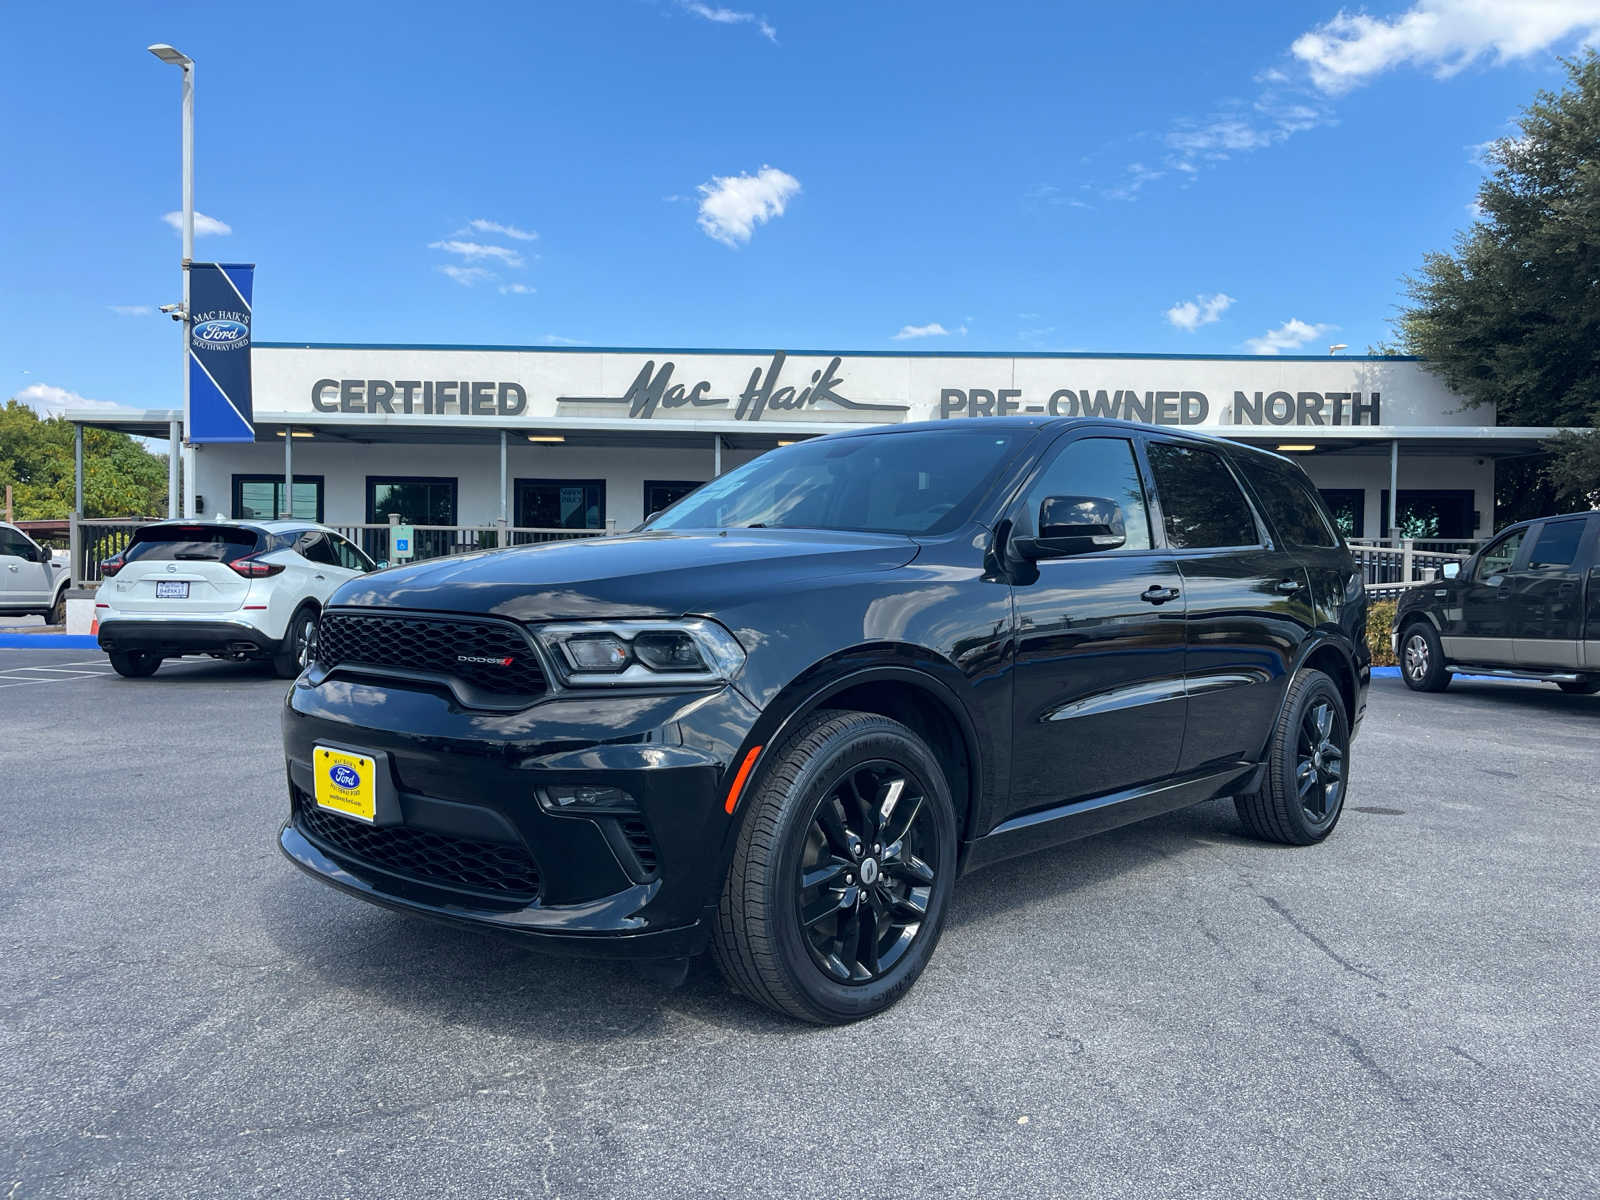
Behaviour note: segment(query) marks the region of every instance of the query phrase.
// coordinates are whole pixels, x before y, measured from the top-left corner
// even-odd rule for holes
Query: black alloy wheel
[[[924,813],[927,788],[909,771],[897,763],[879,760],[849,768],[819,801],[809,823],[796,892],[799,919],[813,962],[831,978],[842,983],[869,983],[894,970],[923,927],[937,876],[928,859],[938,860],[934,821]]]
[[[1336,737],[1334,701],[1325,697],[1306,707],[1299,725],[1295,779],[1299,802],[1309,821],[1315,824],[1323,822],[1338,811],[1343,795],[1345,750]]]
[[[935,949],[953,889],[958,829],[950,788],[940,762],[915,731],[883,715],[852,711],[824,711],[813,715],[759,761],[736,810],[740,832],[717,912],[711,944],[720,967],[735,989],[778,1012],[813,1023],[838,1024],[870,1016],[892,1005],[914,984]]]
[[[1344,698],[1334,680],[1321,671],[1303,667],[1291,679],[1269,743],[1262,785],[1256,792],[1234,797],[1237,811],[1247,830],[1261,839],[1295,845],[1309,845],[1327,838],[1337,823],[1345,804],[1350,763],[1350,733]]]

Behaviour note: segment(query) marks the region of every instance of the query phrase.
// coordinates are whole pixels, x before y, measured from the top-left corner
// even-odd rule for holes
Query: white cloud
[[[776,29],[767,19],[752,12],[733,10],[704,3],[699,0],[680,0],[679,7],[690,14],[711,22],[721,24],[749,24],[755,26],[760,33],[771,42],[777,43]]]
[[[897,333],[892,336],[894,340],[904,340],[921,338],[950,336],[952,331],[948,330],[939,323],[935,322],[923,326],[906,325]],[[963,326],[961,332],[965,331]]]
[[[1283,324],[1259,337],[1247,339],[1245,343],[1252,353],[1264,355],[1275,355],[1287,350],[1293,350],[1336,329],[1336,325],[1323,323],[1311,324],[1292,318]]]
[[[1128,164],[1123,182],[1106,190],[1106,196],[1113,199],[1129,200],[1135,198],[1146,185],[1163,177],[1165,172],[1151,168],[1139,161]]]
[[[194,214],[194,236],[220,236],[232,234],[231,226],[220,220],[197,211]],[[162,219],[177,231],[182,231],[182,213],[178,211],[164,213]]]
[[[707,235],[731,247],[749,242],[755,227],[783,214],[789,201],[802,189],[799,181],[784,171],[765,165],[754,175],[716,177],[697,188],[702,197],[699,207],[698,224]]]
[[[1600,28],[1600,0],[1418,0],[1412,7],[1390,18],[1376,18],[1364,12],[1341,12],[1298,38],[1291,45],[1291,54],[1306,66],[1315,85],[1327,93],[1343,93],[1394,67],[1408,64],[1433,70],[1437,77],[1448,77],[1485,56],[1500,64],[1594,35]]]
[[[155,311],[151,305],[107,305],[108,309],[119,316],[143,316],[150,315]]]
[[[498,290],[502,294],[527,295],[535,294],[536,290],[533,286],[520,283],[509,283],[500,285]]]
[[[505,236],[514,240],[525,241],[536,240],[539,235],[534,231],[525,230],[515,226],[482,219],[472,219],[460,233],[470,233]]]
[[[582,346],[589,345],[588,341],[552,334],[544,334],[540,340],[543,344],[555,346]]]
[[[84,411],[114,411],[122,407],[114,403],[86,398],[69,390],[42,383],[35,383],[17,393],[15,398],[33,409],[42,416],[50,417],[59,416],[67,410]]]
[[[470,287],[482,282],[494,281],[498,277],[491,271],[482,267],[445,264],[437,267],[438,271],[459,284]]]
[[[505,247],[452,239],[430,243],[428,247],[456,255],[469,262],[481,260],[497,260],[511,267],[521,267],[524,261],[520,253]]]
[[[1165,312],[1166,320],[1175,327],[1190,332],[1196,331],[1199,327],[1217,322],[1225,311],[1235,302],[1234,298],[1220,292],[1212,295],[1198,294],[1194,299],[1177,303]]]

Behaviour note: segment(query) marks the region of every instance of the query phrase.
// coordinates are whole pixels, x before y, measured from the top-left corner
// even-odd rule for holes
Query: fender
[[[1364,715],[1365,703],[1364,698],[1370,675],[1370,663],[1364,668],[1358,665],[1348,637],[1338,628],[1321,627],[1312,630],[1297,651],[1291,669],[1291,675],[1303,667],[1309,658],[1326,647],[1332,647],[1339,657],[1349,675],[1349,697],[1351,710],[1348,714],[1352,735]],[[1343,681],[1336,679],[1336,683],[1343,685]]]
[[[743,795],[747,797],[757,788],[769,762],[770,754],[812,713],[825,706],[830,698],[865,683],[900,682],[933,695],[958,726],[971,767],[967,796],[956,795],[957,817],[971,831],[984,798],[994,794],[990,773],[997,765],[982,752],[983,739],[973,714],[952,683],[940,675],[965,679],[954,665],[934,657],[924,648],[889,644],[852,647],[816,664],[784,688],[759,718],[728,765],[721,785],[727,789],[750,746],[764,747],[753,775],[745,781]],[[733,821],[729,822],[721,849],[719,878],[726,875],[744,819],[752,807],[742,800]]]

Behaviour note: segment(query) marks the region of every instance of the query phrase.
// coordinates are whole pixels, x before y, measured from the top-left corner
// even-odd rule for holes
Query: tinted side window
[[[1260,537],[1246,499],[1218,453],[1207,449],[1156,442],[1148,445],[1148,454],[1156,491],[1160,499],[1169,546],[1178,549],[1259,545]]]
[[[1521,529],[1507,535],[1484,551],[1474,575],[1475,578],[1480,580],[1509,571],[1516,559],[1527,529]]]
[[[366,572],[375,568],[373,562],[343,537],[335,535],[328,535],[337,556],[339,564],[346,569]]]
[[[27,558],[31,553],[32,547],[20,533],[14,530],[6,528],[0,528],[0,555],[7,555]]]
[[[1041,503],[1048,497],[1073,495],[1113,500],[1121,507],[1126,527],[1125,550],[1151,549],[1152,541],[1146,501],[1131,443],[1127,439],[1095,437],[1072,442],[1057,453],[1031,486],[1025,501],[1026,520],[1031,528],[1036,528]]]
[[[1252,454],[1239,454],[1236,462],[1254,489],[1266,515],[1286,545],[1299,548],[1329,548],[1337,545],[1337,540],[1318,500],[1307,483],[1293,467]]]
[[[1576,558],[1579,545],[1585,529],[1585,519],[1579,518],[1546,523],[1531,553],[1527,566],[1529,570],[1563,568],[1572,565]]]
[[[313,563],[332,566],[339,566],[339,560],[327,537],[319,531],[306,531],[296,544],[295,549],[303,557]]]

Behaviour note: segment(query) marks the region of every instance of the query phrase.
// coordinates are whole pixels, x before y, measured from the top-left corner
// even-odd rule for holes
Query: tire
[[[154,674],[163,660],[160,656],[153,653],[133,651],[110,651],[108,655],[111,665],[117,674],[126,678],[145,678]]]
[[[66,604],[65,589],[56,594],[55,598],[50,607],[44,615],[44,619],[47,626],[65,625]]]
[[[315,609],[308,605],[300,608],[291,618],[284,638],[279,649],[272,657],[273,670],[278,677],[288,679],[296,678],[311,662],[316,652],[318,615]]]
[[[1341,815],[1347,793],[1350,759],[1350,733],[1343,697],[1332,679],[1322,672],[1302,668],[1291,680],[1268,746],[1265,781],[1260,791],[1235,797],[1236,808],[1246,829],[1258,838],[1283,844],[1307,845],[1322,841],[1331,833]]]
[[[1600,692],[1600,680],[1585,680],[1587,681],[1563,682],[1558,682],[1557,686],[1565,693],[1576,695],[1593,695]]]
[[[1452,676],[1446,668],[1442,646],[1435,630],[1429,622],[1422,620],[1407,625],[1402,631],[1400,639],[1400,673],[1407,687],[1414,691],[1431,692],[1442,692],[1450,683]]]
[[[909,990],[933,953],[946,915],[955,875],[957,824],[949,785],[936,758],[915,732],[884,716],[860,712],[823,711],[808,719],[765,763],[741,802],[747,809],[713,929],[713,951],[722,971],[737,991],[785,1015],[816,1024],[841,1024],[881,1013]]]

